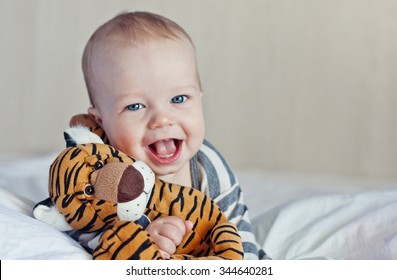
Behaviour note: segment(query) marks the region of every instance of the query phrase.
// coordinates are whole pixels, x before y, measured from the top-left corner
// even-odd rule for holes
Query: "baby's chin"
[[[182,160],[182,157],[178,163],[178,164],[175,163],[171,165],[160,165],[156,164],[151,166],[149,163],[149,165],[158,178],[166,182],[174,183],[185,186],[191,186],[190,165],[189,158],[187,157]]]
[[[172,166],[170,165],[162,165],[150,163],[149,162],[149,166],[156,175],[157,176],[161,179],[169,177],[170,178],[174,176],[180,172],[183,167],[183,165],[179,165],[173,164]]]

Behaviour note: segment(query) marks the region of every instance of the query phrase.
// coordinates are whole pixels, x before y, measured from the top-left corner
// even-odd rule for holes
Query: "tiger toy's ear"
[[[54,204],[49,197],[46,199],[36,204],[33,210],[33,215],[36,219],[57,229],[61,231],[68,231],[73,229],[66,221],[64,215],[63,215],[59,212]]]
[[[80,144],[93,143],[98,143],[102,144],[104,143],[100,137],[96,134],[92,132],[86,127],[81,125],[77,125],[77,126],[66,129],[64,133],[64,138],[66,143],[66,147],[73,147]]]
[[[79,114],[72,117],[69,124],[70,127],[74,127],[80,125],[89,128],[90,131],[96,134],[102,139],[105,144],[110,144],[108,138],[105,133],[101,126],[97,124],[95,120],[90,115],[86,114]]]

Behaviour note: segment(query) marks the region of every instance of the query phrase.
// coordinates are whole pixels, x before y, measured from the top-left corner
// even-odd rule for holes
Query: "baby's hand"
[[[155,243],[159,248],[163,258],[168,258],[175,253],[177,246],[182,242],[184,235],[190,231],[193,226],[192,222],[188,221],[184,221],[176,216],[165,216],[157,219],[148,225],[146,229],[153,239]]]

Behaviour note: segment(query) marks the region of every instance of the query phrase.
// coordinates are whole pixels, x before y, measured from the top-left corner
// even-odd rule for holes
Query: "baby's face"
[[[145,162],[160,176],[176,173],[183,167],[198,150],[204,140],[204,120],[202,106],[202,98],[203,94],[200,90],[194,51],[192,46],[185,41],[164,39],[151,41],[137,46],[130,46],[118,47],[115,51],[106,53],[94,64],[95,99],[96,107],[89,110],[104,129],[112,145],[127,154]]]

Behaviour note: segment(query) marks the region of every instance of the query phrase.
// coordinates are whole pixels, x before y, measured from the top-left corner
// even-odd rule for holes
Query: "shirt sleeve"
[[[244,259],[261,259],[266,258],[265,252],[261,249],[256,241],[252,228],[247,207],[244,201],[242,191],[236,177],[227,163],[218,151],[206,140],[197,155],[200,184],[200,190],[210,196],[220,207],[230,221],[236,225],[243,242],[244,255]]]

